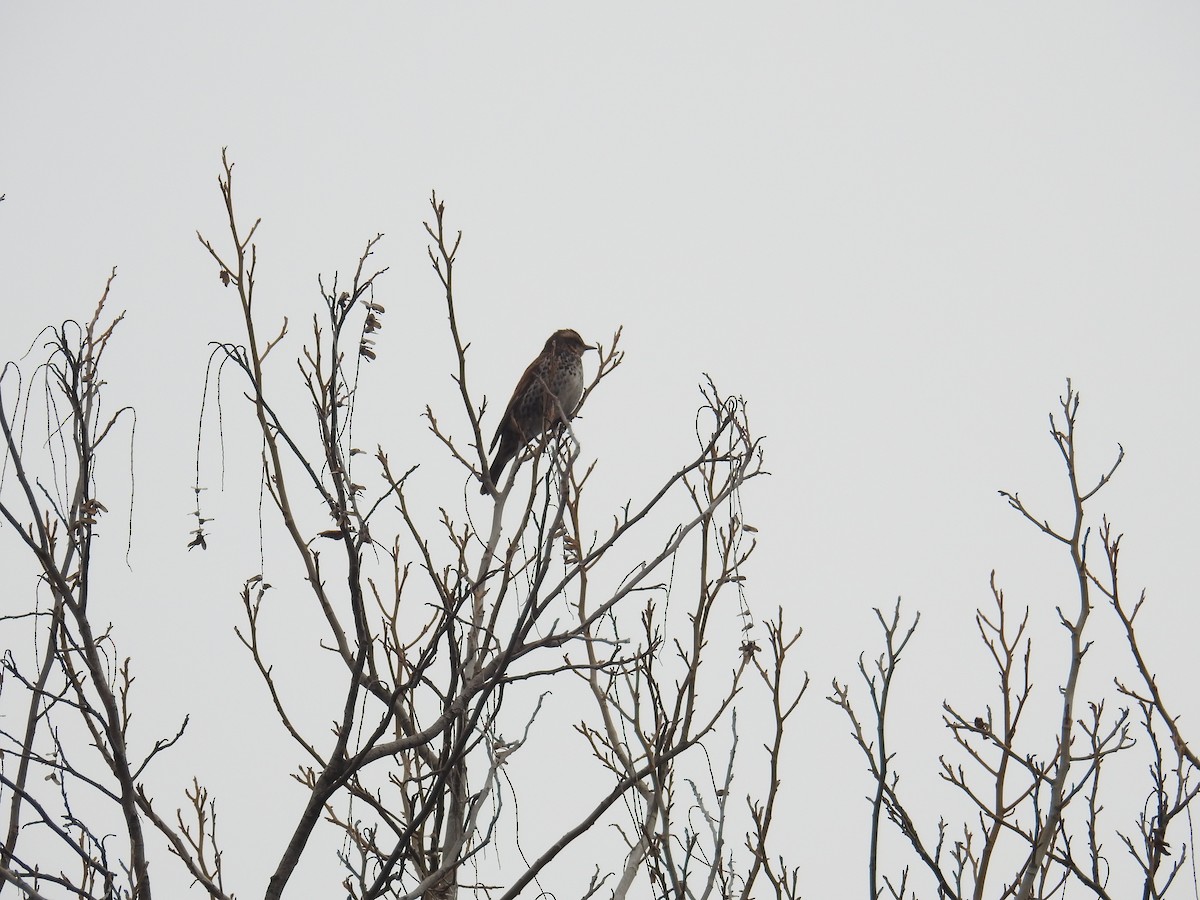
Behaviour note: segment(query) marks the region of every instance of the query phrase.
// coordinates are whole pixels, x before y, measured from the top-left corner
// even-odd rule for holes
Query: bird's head
[[[596,348],[586,343],[574,329],[562,329],[555,332],[547,341],[543,352],[548,354],[556,352],[569,351],[580,357],[585,352]]]

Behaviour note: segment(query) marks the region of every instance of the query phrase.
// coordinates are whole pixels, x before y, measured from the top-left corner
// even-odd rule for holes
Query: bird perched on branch
[[[493,484],[498,484],[500,474],[508,463],[529,441],[540,437],[552,428],[566,424],[573,416],[582,398],[584,387],[582,355],[593,347],[585,343],[579,334],[571,329],[562,329],[551,335],[540,354],[528,367],[519,381],[497,429],[489,450],[493,452],[499,446],[480,494],[488,494],[488,479]]]

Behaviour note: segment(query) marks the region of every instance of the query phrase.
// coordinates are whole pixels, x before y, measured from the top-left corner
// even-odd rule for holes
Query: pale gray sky
[[[258,563],[251,504],[212,492],[214,550],[186,554],[195,427],[208,341],[236,336],[236,313],[194,231],[222,239],[217,176],[222,145],[236,162],[243,219],[262,215],[260,289],[267,314],[303,322],[314,305],[316,273],[351,268],[365,239],[382,230],[380,299],[390,310],[373,373],[388,417],[370,424],[372,440],[417,456],[437,454],[417,417],[426,402],[451,404],[442,304],[424,252],[428,190],[436,188],[463,231],[458,307],[475,350],[473,379],[498,405],[548,333],[563,326],[605,343],[624,324],[627,363],[590,405],[578,431],[614,504],[655,482],[687,446],[702,371],[748,400],[775,476],[743,497],[762,542],[747,586],[762,617],[781,604],[808,631],[800,652],[815,681],[787,772],[797,842],[811,897],[835,896],[829,859],[857,863],[865,847],[866,781],[836,712],[821,699],[832,675],[850,676],[859,650],[877,646],[872,610],[900,595],[925,617],[910,663],[903,742],[912,765],[934,772],[941,698],[964,700],[987,667],[974,652],[972,614],[995,567],[1015,603],[1030,603],[1046,660],[1057,659],[1053,606],[1070,598],[1067,564],[995,494],[1013,488],[1049,514],[1066,514],[1059,464],[1045,421],[1069,375],[1083,394],[1084,464],[1098,471],[1121,440],[1128,460],[1101,503],[1126,533],[1126,581],[1151,593],[1145,626],[1173,699],[1193,724],[1197,520],[1196,295],[1200,282],[1200,8],[1190,3],[844,3],[704,4],[41,4],[9,2],[0,11],[0,262],[6,288],[3,358],[21,356],[41,324],[87,315],[111,265],[120,267],[112,306],[126,309],[110,390],[139,409],[133,571],[114,617],[149,686],[172,683],[189,664],[249,673],[232,637],[239,583]],[[299,798],[282,773],[239,781],[227,752],[266,709],[256,684],[243,693],[160,697],[163,710],[195,704],[199,723],[177,772],[213,772],[228,827]],[[229,863],[253,885],[276,847],[242,848]],[[161,651],[163,631],[195,638],[184,650]],[[230,445],[254,452],[245,429]]]

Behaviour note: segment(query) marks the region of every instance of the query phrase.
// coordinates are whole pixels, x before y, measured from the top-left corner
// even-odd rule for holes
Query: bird
[[[596,348],[587,344],[574,329],[560,329],[550,336],[539,355],[527,368],[518,383],[497,428],[489,449],[496,452],[480,491],[485,496],[488,492],[488,482],[498,484],[500,475],[507,464],[529,441],[539,438],[552,428],[566,424],[574,415],[582,398],[584,387],[582,357],[585,352]]]

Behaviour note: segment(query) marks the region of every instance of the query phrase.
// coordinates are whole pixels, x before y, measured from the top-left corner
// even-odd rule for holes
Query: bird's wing
[[[515,409],[519,401],[535,378],[535,371],[539,361],[540,357],[529,364],[519,381],[502,416],[489,448],[489,452],[493,452],[507,423],[511,423],[515,428],[517,424],[514,415]]]

